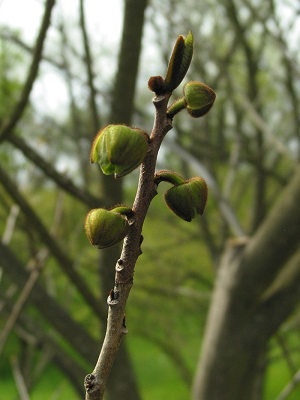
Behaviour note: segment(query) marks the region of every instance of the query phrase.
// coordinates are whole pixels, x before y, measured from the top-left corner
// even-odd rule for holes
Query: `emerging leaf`
[[[165,80],[166,88],[166,92],[172,92],[181,83],[185,76],[187,72],[191,62],[193,53],[193,36],[191,32],[189,32],[186,38],[179,36],[175,44],[168,66]]]

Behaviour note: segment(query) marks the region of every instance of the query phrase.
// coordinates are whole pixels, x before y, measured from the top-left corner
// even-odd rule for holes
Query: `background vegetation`
[[[90,145],[97,131],[107,123],[125,122],[151,131],[154,111],[147,85],[149,75],[163,75],[176,36],[192,30],[195,38],[194,56],[188,78],[205,82],[218,94],[213,110],[202,120],[192,120],[183,113],[174,121],[174,128],[168,135],[160,155],[158,167],[176,170],[186,177],[199,174],[206,178],[209,188],[209,200],[204,216],[190,223],[182,222],[167,210],[160,195],[154,199],[144,228],[143,254],[139,259],[126,317],[129,332],[122,345],[108,389],[107,399],[205,399],[197,391],[204,366],[199,364],[200,353],[208,363],[207,351],[212,322],[207,323],[207,316],[224,275],[233,279],[231,264],[224,261],[229,251],[244,248],[270,218],[273,207],[295,176],[299,175],[300,135],[300,113],[299,4],[285,0],[214,0],[156,1],[127,0],[122,3],[123,29],[117,48],[104,38],[95,37],[87,14],[96,4],[92,1],[74,1],[70,14],[63,10],[61,1],[33,2],[42,17],[30,22],[36,26],[36,39],[31,42],[24,40],[22,33],[1,22],[0,33],[0,265],[0,376],[1,384],[0,399],[44,399],[83,398],[83,378],[93,368],[105,329],[107,295],[112,286],[114,266],[119,254],[119,247],[98,251],[90,246],[83,231],[83,222],[88,209],[97,206],[108,206],[120,202],[131,204],[137,183],[137,172],[119,181],[103,178],[96,167],[89,164]],[[244,294],[260,287],[261,282],[269,281],[253,301],[257,307],[269,299],[268,308],[258,322],[250,317],[247,346],[234,341],[241,358],[229,352],[225,369],[236,362],[238,369],[242,369],[242,359],[259,349],[252,375],[247,369],[248,396],[237,399],[278,400],[299,398],[300,339],[299,328],[299,256],[300,222],[299,213],[289,204],[281,214],[290,213],[293,229],[290,241],[285,244],[281,263],[239,282],[240,294],[232,300],[244,307]],[[42,88],[47,92],[54,76],[56,84],[50,90],[62,93],[62,98],[48,107]],[[221,331],[225,337],[241,330],[233,309],[231,329]],[[291,222],[277,236],[279,242],[290,226]],[[274,247],[268,244],[266,249],[276,256],[275,240]],[[243,313],[248,315],[249,306],[246,298]],[[221,366],[215,372],[215,379],[223,374]],[[276,315],[277,321],[271,321],[270,315]]]

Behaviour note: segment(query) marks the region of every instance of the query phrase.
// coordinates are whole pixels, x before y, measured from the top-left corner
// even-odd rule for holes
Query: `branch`
[[[11,207],[6,223],[2,238],[2,243],[7,244],[10,242],[12,237],[16,222],[19,212],[20,208],[16,205],[14,203]]]
[[[100,124],[100,120],[98,112],[98,108],[96,102],[96,96],[97,92],[94,85],[94,76],[92,68],[92,58],[90,49],[89,44],[88,36],[86,28],[85,17],[83,0],[80,0],[80,24],[83,38],[83,42],[85,53],[85,64],[87,69],[88,83],[89,88],[90,92],[90,102],[91,112],[93,124],[92,123],[93,128],[93,132],[97,132],[99,128]]]
[[[87,205],[91,207],[96,207],[101,203],[101,199],[94,196],[86,190],[75,185],[73,181],[69,178],[60,173],[49,163],[42,157],[32,148],[27,144],[25,140],[17,136],[12,133],[7,140],[14,145],[31,161],[39,168],[43,171],[45,175],[52,179],[55,183],[65,191],[69,193],[82,202]]]
[[[242,297],[247,297],[256,300],[275,278],[277,273],[283,268],[284,264],[295,251],[299,244],[300,232],[300,167],[299,165],[290,181],[282,191],[281,195],[273,207],[269,214],[247,246],[241,260],[242,267],[237,272],[237,277],[236,282],[243,282],[241,289],[243,292]]]
[[[44,288],[37,282],[33,289],[29,300],[37,309],[42,317],[50,323],[51,325],[87,362],[92,363],[95,361],[95,349],[97,349],[99,345],[82,326],[71,318],[69,314],[52,296],[48,295]],[[29,276],[21,262],[8,247],[4,245],[0,242],[0,264],[4,271],[17,286],[19,290],[24,286]]]
[[[238,103],[243,109],[247,113],[247,117],[253,122],[254,126],[262,132],[265,136],[266,142],[273,146],[277,153],[287,157],[289,161],[290,159],[295,161],[296,157],[291,150],[280,141],[274,134],[272,130],[257,111],[250,100],[248,99],[246,95],[239,90],[235,90],[235,95],[238,101]]]
[[[97,300],[85,282],[82,276],[78,274],[74,268],[74,263],[58,244],[48,231],[44,224],[33,210],[29,204],[17,189],[14,184],[4,170],[0,167],[0,182],[5,189],[18,205],[30,223],[38,233],[40,239],[51,252],[58,262],[58,264],[63,271],[73,283],[83,297],[97,316],[105,314],[105,311],[99,307]]]
[[[3,328],[0,335],[0,354],[1,354],[6,342],[8,337],[24,307],[24,306],[34,287],[40,275],[40,272],[38,268],[35,268],[31,273],[23,288],[22,289],[20,294],[14,305],[11,313],[7,319]]]
[[[11,361],[11,365],[13,373],[16,383],[19,394],[21,400],[30,400],[29,396],[25,383],[24,378],[21,372],[18,361],[17,361],[16,357],[12,357]]]
[[[51,354],[53,362],[60,368],[69,379],[73,386],[81,396],[83,393],[83,388],[81,383],[81,379],[85,372],[79,359],[75,360],[73,356],[65,349],[63,344],[58,341],[54,336],[52,331],[45,333],[45,331],[36,320],[25,313],[22,313],[19,317],[14,329],[16,333],[20,338],[31,346],[33,346],[38,349],[42,347],[46,352]],[[5,302],[4,316],[12,312],[11,300],[0,295],[1,302]],[[32,374],[29,389],[33,386],[34,382],[39,379],[41,371],[35,368]]]
[[[31,259],[29,261],[26,266],[26,269],[30,269],[30,274],[27,281],[22,288],[21,292],[13,306],[10,314],[6,320],[5,324],[0,334],[0,355],[10,333],[24,308],[27,301],[40,275],[40,273],[44,266],[45,262],[49,255],[48,249],[44,247]],[[59,198],[56,204],[55,211],[53,219],[53,224],[50,230],[54,235],[56,233],[61,221],[62,203],[61,198]],[[2,239],[2,244],[9,244],[5,243]],[[19,208],[15,205],[18,209],[19,212]]]
[[[109,307],[106,333],[101,352],[93,372],[85,377],[86,396],[86,400],[99,400],[103,398],[106,383],[114,360],[121,341],[123,337],[127,332],[125,321],[125,307],[133,282],[134,267],[138,258],[141,253],[141,234],[144,221],[149,207],[152,200],[157,193],[154,181],[154,177],[157,155],[163,139],[168,131],[172,128],[171,121],[166,118],[167,105],[170,94],[155,97],[153,101],[156,108],[156,113],[154,125],[150,138],[149,150],[140,170],[139,183],[133,207],[134,215],[134,222],[130,227],[129,232],[124,241],[121,256],[116,265],[115,286],[107,300]]]
[[[46,36],[47,31],[50,25],[51,15],[52,10],[56,0],[47,0],[44,14],[42,22],[38,36],[36,41],[35,50],[33,56],[32,61],[20,98],[12,112],[12,113],[7,123],[2,126],[0,130],[0,142],[7,138],[11,133],[21,118],[28,103],[30,95],[33,85],[38,73],[38,70],[42,55],[43,48]]]
[[[216,199],[218,205],[221,213],[228,224],[233,233],[237,236],[244,236],[245,234],[235,214],[233,209],[229,203],[224,197],[221,192],[218,186],[216,181],[207,168],[198,159],[181,147],[174,142],[167,138],[166,138],[165,142],[172,151],[176,152],[178,156],[189,164],[194,171],[205,179],[207,183],[210,190]]]
[[[288,399],[289,394],[290,395],[300,382],[300,368],[294,375],[292,379],[286,386],[282,391],[276,398],[275,400],[284,400]]]

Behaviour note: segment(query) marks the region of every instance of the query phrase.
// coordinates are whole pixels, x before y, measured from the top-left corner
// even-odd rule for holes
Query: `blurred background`
[[[180,220],[166,208],[162,196],[168,185],[161,184],[151,206],[144,228],[143,252],[136,265],[134,284],[127,307],[126,321],[129,332],[122,344],[107,392],[107,399],[166,399],[181,400],[190,398],[216,273],[228,239],[254,235],[289,180],[300,159],[300,5],[294,0],[164,0],[115,0],[103,2],[92,0],[26,0],[0,0],[0,359],[0,399],[79,399],[84,397],[83,378],[93,369],[105,331],[106,317],[106,297],[113,286],[114,266],[121,250],[118,246],[100,251],[90,245],[83,230],[85,215],[92,207],[110,207],[119,203],[132,204],[137,186],[138,170],[118,181],[101,175],[97,166],[89,164],[89,152],[94,136],[101,127],[109,123],[127,123],[151,132],[154,116],[153,95],[146,86],[151,75],[164,75],[171,51],[178,35],[193,31],[195,44],[193,60],[186,80],[202,80],[216,92],[217,100],[207,116],[194,120],[184,111],[178,115],[161,148],[157,168],[174,170],[187,178],[201,174],[208,182],[209,198],[204,215],[189,223]],[[295,306],[265,347],[263,367],[258,371],[262,384],[253,398],[268,400],[299,399],[300,390],[297,386],[300,364],[300,310]],[[180,86],[174,94],[174,98],[181,96]],[[293,381],[293,390],[283,392]]]

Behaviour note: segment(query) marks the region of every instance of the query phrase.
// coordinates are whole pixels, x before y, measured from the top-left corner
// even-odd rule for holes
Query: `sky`
[[[89,36],[97,43],[105,43],[105,47],[116,57],[118,49],[122,28],[123,0],[102,1],[96,0],[85,0],[85,10],[87,27]],[[23,41],[29,45],[33,45],[40,25],[44,9],[44,1],[38,0],[0,0],[0,26],[7,26],[11,29],[15,29],[21,32],[21,37]],[[40,68],[42,73],[40,77],[35,83],[31,97],[38,107],[47,108],[48,112],[58,114],[65,106],[65,102],[68,97],[63,79],[58,73],[44,63]],[[73,0],[56,0],[56,4],[52,14],[52,24],[59,24],[62,15],[65,23],[70,33],[75,35],[79,34],[74,25],[78,20],[79,1]],[[53,29],[48,29],[47,37],[54,37],[53,43],[55,44],[55,33]],[[44,53],[47,53],[47,47],[51,41],[47,39]],[[78,37],[80,44],[79,49],[80,49],[82,38]],[[93,53],[97,55],[97,49],[93,49]],[[49,52],[55,51],[52,46]],[[63,112],[61,116],[63,119]]]
[[[0,0],[0,24],[6,24],[10,26],[21,30],[24,40],[31,40],[35,37],[43,11],[43,6],[44,2],[37,0]],[[101,1],[95,0],[85,0],[85,6],[86,18],[89,24],[89,28],[96,34],[108,39],[112,30],[111,21],[114,21],[113,30],[113,36],[118,37],[121,31],[123,4],[122,0]],[[71,0],[56,0],[56,6],[57,10],[54,10],[54,19],[57,12],[61,13],[67,18],[76,18],[78,15],[78,7],[79,1]]]

